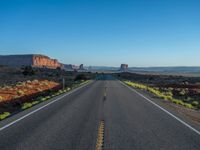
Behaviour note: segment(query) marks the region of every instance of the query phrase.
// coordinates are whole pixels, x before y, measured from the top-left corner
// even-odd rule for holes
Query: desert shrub
[[[50,96],[47,96],[42,99],[44,101],[45,101],[51,98]]]
[[[172,102],[179,105],[183,105],[183,107],[185,103],[181,100],[176,99],[172,99]]]
[[[52,98],[49,96],[44,97],[47,99],[48,99]]]
[[[24,103],[23,104],[21,108],[23,109],[26,109],[32,107],[33,104],[31,103],[26,103],[28,102]]]
[[[57,96],[61,94],[57,92],[56,94],[55,92],[55,96]]]
[[[48,86],[49,84],[47,82],[43,82],[43,85]]]
[[[182,96],[184,96],[186,93],[187,92],[183,89],[178,93]]]
[[[174,89],[175,88],[169,87],[168,90],[172,92]]]
[[[63,90],[59,90],[58,93],[58,94],[62,94],[63,92]]]
[[[33,83],[29,80],[25,81],[28,83]]]
[[[167,100],[172,100],[172,96],[173,96],[172,92],[163,93],[158,90],[155,88],[149,87],[145,85],[131,82],[130,81],[126,81],[124,82],[130,86],[132,86],[139,89],[146,90],[160,98]]]
[[[41,101],[46,101],[47,99],[48,98],[45,97],[41,98]]]
[[[39,101],[44,97],[40,96],[35,99],[38,101]]]
[[[191,101],[193,99],[191,97],[187,97],[186,101]]]
[[[185,103],[184,106],[191,109],[192,108],[193,108],[192,104],[189,104]]]
[[[0,115],[0,120],[2,120],[9,116],[11,114],[9,112],[5,112],[1,114]]]
[[[31,82],[35,83],[39,83],[40,82],[36,79]]]
[[[18,96],[19,94],[20,96],[25,94],[24,91],[20,90],[18,90],[17,92]]]
[[[173,99],[172,102],[176,104],[180,103],[179,102],[178,100]]]
[[[39,103],[39,101],[34,101],[33,100],[32,105],[35,105]]]
[[[0,102],[3,101],[3,97],[1,95],[0,98]]]
[[[17,82],[16,86],[20,86],[23,85],[23,82],[19,82],[21,81]]]
[[[9,89],[13,87],[9,86],[4,86],[3,90],[4,89]]]
[[[173,97],[169,95],[168,95],[164,96],[165,101],[166,100],[168,100],[172,101],[173,99]]]
[[[193,101],[192,104],[193,106],[197,107],[199,104],[199,102],[197,101]]]
[[[37,91],[41,92],[42,90],[40,88],[36,88]]]

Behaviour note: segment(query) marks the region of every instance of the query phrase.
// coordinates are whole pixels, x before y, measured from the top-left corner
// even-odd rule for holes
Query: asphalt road
[[[104,149],[109,150],[200,150],[200,135],[189,128],[139,95],[123,85],[118,80],[104,80],[102,81],[96,81],[66,96],[62,97],[55,101],[54,100],[44,103],[11,117],[0,123],[0,150],[82,150],[95,150],[99,120],[105,120]],[[43,108],[31,114],[29,113],[45,105],[48,105]],[[24,115],[28,115],[25,118],[21,119]],[[18,119],[20,119],[11,125],[10,124]],[[10,125],[5,127],[8,124]]]

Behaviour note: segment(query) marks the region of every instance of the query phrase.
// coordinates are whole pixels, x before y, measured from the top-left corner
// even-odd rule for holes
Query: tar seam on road
[[[0,132],[1,131],[22,120],[35,113],[52,104],[60,100],[64,97],[69,95],[75,92],[91,83],[93,82],[90,82],[86,84],[76,89],[75,89],[72,91],[54,100],[46,104],[41,107],[40,107],[35,110],[34,110],[27,114],[23,116],[12,122],[11,122],[4,126],[0,128]]]
[[[163,111],[178,121],[193,131],[199,135],[200,135],[200,131],[199,131],[191,126],[187,123],[182,120],[171,113],[165,109],[154,102],[143,95],[134,89],[125,84],[121,81],[120,82],[120,83],[128,88],[132,91],[136,93],[137,94],[142,97],[149,102]]]
[[[105,87],[104,92],[104,96],[103,100],[105,101],[107,97],[107,87]]]
[[[101,120],[99,124],[98,132],[96,146],[96,150],[103,150],[104,140],[104,129],[105,127],[104,120]]]

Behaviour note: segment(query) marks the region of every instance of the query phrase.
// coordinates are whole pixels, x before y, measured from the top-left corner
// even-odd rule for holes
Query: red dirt
[[[5,102],[12,101],[16,99],[19,99],[23,97],[28,97],[26,96],[32,95],[45,91],[49,89],[52,89],[60,85],[57,83],[52,81],[44,80],[37,81],[39,80],[32,80],[34,81],[29,81],[21,82],[14,86],[10,86],[2,87],[0,89],[0,102]]]

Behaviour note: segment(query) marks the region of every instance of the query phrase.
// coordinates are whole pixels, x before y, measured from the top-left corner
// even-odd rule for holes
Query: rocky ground
[[[44,98],[49,99],[49,95],[55,95],[54,93],[58,94],[63,92],[71,88],[74,86],[78,85],[84,81],[91,79],[95,76],[94,75],[90,73],[79,73],[75,71],[73,72],[67,72],[58,68],[58,69],[43,69],[27,67],[23,68],[16,68],[0,67],[0,115],[1,115],[5,112],[13,112],[17,111],[22,108],[25,103],[29,103],[28,105],[39,102],[39,101],[43,101]],[[64,87],[65,89],[66,90],[62,91],[61,91]],[[63,81],[64,78],[64,83]]]

